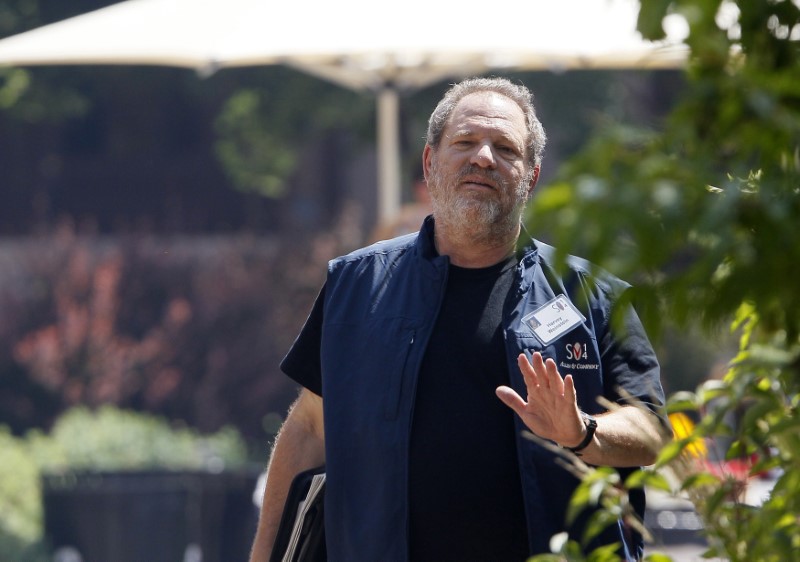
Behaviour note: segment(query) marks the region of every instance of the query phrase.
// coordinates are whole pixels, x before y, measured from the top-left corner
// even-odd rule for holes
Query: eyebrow
[[[473,136],[480,133],[472,128],[462,128],[453,131],[445,136],[452,138]],[[503,140],[516,144],[514,136],[503,131],[495,129],[495,134],[500,138],[498,139]]]

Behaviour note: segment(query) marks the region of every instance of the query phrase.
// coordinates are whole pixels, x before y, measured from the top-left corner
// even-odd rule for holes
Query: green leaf
[[[684,491],[700,488],[714,487],[719,484],[719,478],[711,473],[703,471],[697,473],[691,474],[684,479],[681,485],[681,490]]]
[[[652,553],[648,554],[644,557],[644,562],[673,562],[673,559],[669,556],[663,553],[657,552]]]
[[[658,40],[666,37],[662,22],[666,14],[667,9],[672,1],[669,0],[642,0],[637,22],[637,28],[642,34],[644,38],[651,40]]]
[[[655,463],[658,468],[666,465],[678,458],[683,453],[685,448],[690,444],[688,440],[677,440],[670,442],[662,448]]]

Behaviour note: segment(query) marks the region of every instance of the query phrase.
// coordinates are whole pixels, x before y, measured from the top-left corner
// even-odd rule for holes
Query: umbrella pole
[[[399,108],[399,92],[394,88],[388,86],[381,89],[377,95],[377,140],[378,162],[378,224],[385,224],[394,219],[399,211],[401,198],[401,184]]]

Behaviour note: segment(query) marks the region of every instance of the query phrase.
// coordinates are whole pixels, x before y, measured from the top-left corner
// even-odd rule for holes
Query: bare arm
[[[527,400],[523,400],[514,390],[504,385],[497,389],[497,396],[518,414],[529,429],[538,436],[568,447],[575,446],[581,442],[586,434],[586,428],[578,408],[572,376],[568,375],[562,378],[553,359],[544,360],[537,351],[530,362],[523,354],[517,359],[527,386]],[[597,417],[597,430],[590,444],[580,452],[585,463],[599,466],[630,467],[652,464],[666,439],[655,415],[648,411],[634,406],[624,406]]]
[[[658,453],[666,441],[656,417],[646,409],[633,406],[624,406],[618,409],[596,417],[598,425],[595,435],[591,442],[580,454],[586,463],[598,466],[631,467],[651,465],[655,461]],[[566,443],[567,447],[578,443]]]
[[[250,557],[250,562],[265,562],[269,560],[285,502],[292,479],[300,472],[323,464],[325,459],[322,398],[304,389],[292,407],[277,437],[271,455],[267,471],[267,480],[257,530]]]

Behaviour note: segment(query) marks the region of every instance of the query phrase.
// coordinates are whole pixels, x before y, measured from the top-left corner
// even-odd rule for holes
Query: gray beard
[[[477,173],[493,180],[502,194],[508,194],[508,186],[495,172],[477,171],[468,165],[452,178],[434,169],[428,181],[432,207],[437,226],[446,230],[448,236],[476,244],[495,245],[505,243],[510,236],[515,236],[528,198],[528,185],[531,177],[524,177],[513,191],[513,199],[504,195],[500,198],[482,199],[459,193],[455,188],[463,177]]]

